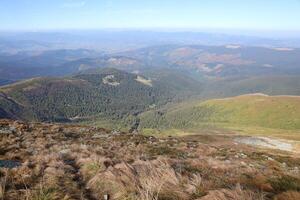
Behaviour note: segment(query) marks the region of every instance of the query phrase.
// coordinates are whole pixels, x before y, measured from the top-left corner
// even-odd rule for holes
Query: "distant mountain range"
[[[247,46],[289,47],[300,47],[300,38],[283,38],[279,39],[275,38],[267,38],[254,36],[236,35],[230,34],[214,33],[194,31],[171,31],[131,30],[100,30],[98,31],[74,31],[40,32],[0,32],[0,52],[9,53],[14,53],[22,51],[31,51],[50,50],[66,48],[88,48],[99,49],[112,52],[113,51],[122,51],[130,49],[151,46],[170,44],[191,45],[222,45],[235,44]]]
[[[105,68],[109,67],[127,71],[128,72],[144,72],[155,69],[163,69],[161,68],[176,69],[200,76],[211,77],[236,77],[269,76],[294,75],[300,75],[300,49],[294,48],[279,48],[251,47],[236,45],[214,46],[203,46],[195,45],[191,46],[173,45],[163,45],[110,54],[103,52],[84,49],[73,50],[69,49],[45,51],[40,53],[34,52],[19,53],[14,55],[0,55],[0,79],[12,81],[42,76],[64,76],[95,68]]]
[[[183,69],[196,71],[201,74],[209,76],[224,76],[222,77],[235,76],[270,75],[281,74],[300,74],[300,49],[286,48],[249,47],[237,45],[213,46],[186,46],[170,45],[168,46],[159,46],[147,48],[121,53],[119,54],[121,55],[144,61],[147,66],[158,67],[162,66],[166,67]]]
[[[203,108],[199,109],[199,116],[188,106],[182,106],[187,102],[195,101],[200,102],[217,98],[224,98],[255,93],[262,93],[268,95],[300,95],[300,48],[297,48],[297,41],[292,45],[287,41],[264,39],[253,37],[243,37],[214,34],[195,33],[139,32],[130,31],[126,32],[93,32],[85,33],[73,31],[75,33],[32,33],[0,34],[0,118],[8,118],[34,121],[97,123],[106,123],[107,127],[119,125],[131,128],[143,127],[143,123],[152,128],[153,120],[164,128],[176,123],[174,127],[185,127],[186,119],[190,119],[192,126],[202,121]],[[224,114],[217,109],[206,109],[204,114],[217,119]],[[173,116],[169,110],[170,106],[178,107],[178,111]],[[226,115],[224,119],[231,123],[232,116]],[[227,104],[230,108],[229,113],[236,111]],[[289,106],[289,98],[284,98],[287,102]],[[283,108],[280,112],[285,112]]]

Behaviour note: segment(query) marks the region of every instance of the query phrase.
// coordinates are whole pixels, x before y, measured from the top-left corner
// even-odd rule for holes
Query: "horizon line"
[[[175,27],[124,27],[126,28],[118,27],[104,27],[102,28],[60,28],[38,29],[0,29],[0,33],[4,34],[15,33],[53,33],[76,32],[99,32],[104,31],[119,32],[133,31],[140,32],[154,32],[185,33],[183,32],[190,33],[199,33],[214,34],[238,36],[243,36],[264,38],[283,39],[300,39],[300,30],[293,30],[271,29],[259,29],[243,28],[245,29],[239,28],[212,28],[206,27],[199,28]]]

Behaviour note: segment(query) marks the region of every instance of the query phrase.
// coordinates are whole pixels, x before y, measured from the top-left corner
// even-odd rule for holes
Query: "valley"
[[[299,200],[300,189],[300,49],[296,46],[291,47],[237,44],[161,44],[157,42],[145,46],[140,40],[138,45],[124,44],[116,49],[94,48],[87,48],[86,44],[76,45],[63,36],[70,46],[64,44],[64,49],[60,49],[60,43],[53,42],[47,46],[38,43],[28,49],[20,44],[0,52],[0,199],[7,200],[91,200],[108,198],[115,200],[257,200]]]
[[[53,0],[49,1],[27,0],[0,0],[0,200],[300,200],[300,0],[271,1],[251,0],[162,0]]]

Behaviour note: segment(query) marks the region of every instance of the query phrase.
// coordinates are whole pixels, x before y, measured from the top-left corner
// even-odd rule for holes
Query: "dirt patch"
[[[254,146],[258,146],[268,148],[275,149],[292,152],[294,149],[292,144],[287,142],[288,141],[277,140],[279,139],[273,139],[266,137],[238,137],[233,140],[236,142]]]

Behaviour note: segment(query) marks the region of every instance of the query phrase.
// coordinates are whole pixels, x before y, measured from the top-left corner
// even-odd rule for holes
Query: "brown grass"
[[[0,199],[3,200],[5,197],[6,184],[7,184],[8,173],[5,169],[4,173],[6,174],[2,177],[1,176],[0,183]]]
[[[292,191],[287,191],[289,192],[285,192],[276,196],[274,199],[275,200],[299,200],[300,198],[300,192]]]
[[[0,129],[15,129],[14,133],[0,135],[0,159],[7,160],[12,159],[21,162],[21,166],[9,169],[0,168],[0,200],[59,200],[84,199],[89,200],[102,199],[104,194],[109,194],[112,200],[198,200],[236,200],[240,199],[247,200],[261,199],[269,200],[298,199],[300,174],[297,168],[300,159],[290,154],[280,156],[275,152],[268,152],[230,143],[229,138],[225,141],[221,136],[214,136],[214,140],[208,141],[200,137],[192,136],[155,138],[142,135],[125,133],[113,134],[109,130],[72,125],[30,124],[0,120]],[[268,197],[264,196],[260,191],[268,192]],[[272,157],[273,161],[268,160],[267,157]]]
[[[224,189],[220,190],[210,191],[207,196],[201,198],[198,200],[264,200],[265,198],[264,194],[251,192],[252,191],[246,191],[241,189],[240,185],[237,185],[235,189],[231,190],[226,190]]]

